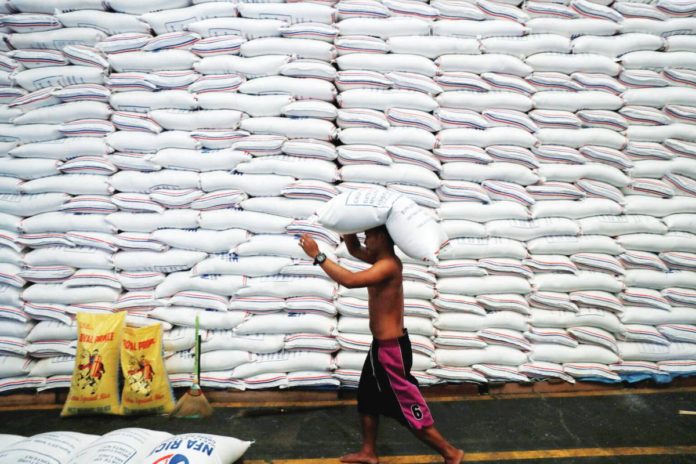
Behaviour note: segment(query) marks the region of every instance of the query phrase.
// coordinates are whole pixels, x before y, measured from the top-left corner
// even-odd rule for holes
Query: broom
[[[195,326],[195,347],[194,372],[195,378],[193,383],[190,388],[177,402],[169,417],[196,419],[209,417],[213,414],[213,409],[204,395],[200,387],[200,363],[201,337],[199,334],[199,319],[196,315]]]

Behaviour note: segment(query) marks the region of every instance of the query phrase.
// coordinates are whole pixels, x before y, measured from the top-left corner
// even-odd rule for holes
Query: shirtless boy
[[[447,442],[434,426],[430,411],[419,390],[417,381],[410,373],[412,358],[411,346],[404,324],[404,298],[402,284],[402,263],[395,253],[393,242],[384,225],[366,231],[365,247],[361,246],[355,234],[343,236],[351,256],[373,265],[369,269],[353,273],[330,260],[320,251],[314,239],[307,234],[302,235],[299,246],[336,282],[348,288],[368,287],[369,301],[369,323],[373,341],[362,370],[358,392],[358,408],[361,418],[363,442],[360,451],[343,456],[340,460],[345,463],[377,464],[376,443],[379,414],[393,417],[412,431],[418,438],[441,454],[447,464],[458,464],[463,458],[464,452]]]

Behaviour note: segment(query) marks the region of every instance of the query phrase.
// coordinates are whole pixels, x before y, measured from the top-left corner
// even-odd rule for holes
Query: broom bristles
[[[197,419],[210,417],[213,413],[213,409],[206,398],[198,385],[194,384],[177,402],[169,416],[171,417]]]

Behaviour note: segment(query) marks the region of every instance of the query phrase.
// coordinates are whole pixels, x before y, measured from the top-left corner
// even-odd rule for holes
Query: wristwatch
[[[326,259],[327,258],[325,254],[322,251],[315,256],[313,264],[315,265],[319,265],[323,263]]]

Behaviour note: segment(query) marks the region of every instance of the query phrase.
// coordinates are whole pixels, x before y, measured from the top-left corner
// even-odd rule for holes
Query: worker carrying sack
[[[344,192],[326,203],[317,211],[318,221],[322,226],[339,233],[346,234],[361,232],[385,224],[396,246],[412,258],[425,261],[437,262],[437,254],[440,248],[448,239],[439,223],[422,208],[409,198],[383,188],[371,188]]]
[[[81,313],[77,314],[78,332],[78,343],[70,390],[67,400],[60,416],[67,416],[87,414],[118,414],[119,410],[118,389],[118,372],[119,350],[125,319],[126,313],[121,312],[114,314],[101,314]]]
[[[173,396],[169,383],[162,356],[162,329],[160,323],[141,328],[128,327],[124,330],[121,354],[121,364],[124,380],[122,399],[121,414],[125,415],[146,414],[162,414],[170,412],[174,406]]]

